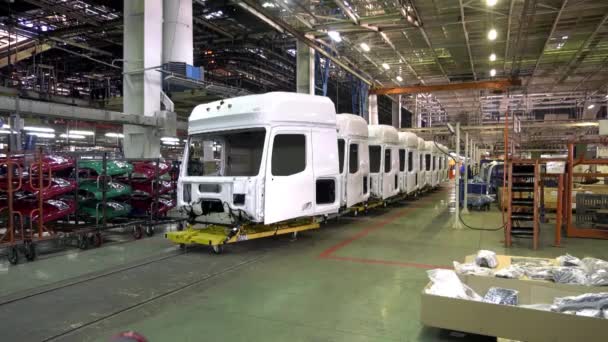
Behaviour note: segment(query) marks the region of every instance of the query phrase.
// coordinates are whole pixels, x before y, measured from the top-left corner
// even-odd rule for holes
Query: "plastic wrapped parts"
[[[557,283],[567,284],[586,285],[588,284],[588,278],[587,274],[584,269],[576,267],[555,267],[552,271],[553,276],[553,280]]]
[[[572,296],[555,298],[553,306],[551,307],[552,311],[559,312],[564,312],[568,311],[577,312],[584,309],[601,310],[608,309],[608,293],[604,292],[599,293],[589,293],[576,296]]]
[[[476,264],[481,267],[496,268],[498,264],[498,261],[495,252],[487,250],[480,250],[477,254],[475,261]]]
[[[472,290],[472,289],[462,282],[455,272],[451,270],[439,269],[428,270],[427,273],[432,283],[431,287],[426,290],[426,293],[439,296],[461,299],[480,301],[484,299]]]
[[[583,265],[582,261],[578,258],[568,254],[562,256],[559,256],[557,259],[559,265],[562,266],[581,266]]]
[[[493,270],[485,267],[481,267],[474,263],[466,263],[462,264],[455,261],[453,263],[456,273],[465,275],[488,276],[493,276]]]
[[[517,265],[511,265],[498,271],[494,273],[495,276],[500,278],[515,279],[519,279],[526,275],[526,274],[525,270],[521,267]]]
[[[487,292],[483,299],[484,302],[496,304],[507,305],[513,305],[513,306],[518,304],[518,291],[514,290],[497,287],[491,287]]]

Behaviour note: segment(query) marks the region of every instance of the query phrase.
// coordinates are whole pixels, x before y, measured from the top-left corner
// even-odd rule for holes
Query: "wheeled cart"
[[[184,248],[188,245],[192,244],[205,245],[211,246],[213,250],[216,254],[220,254],[223,250],[223,246],[227,244],[279,235],[290,234],[297,235],[298,232],[320,228],[319,223],[313,219],[302,219],[288,222],[283,222],[267,225],[262,224],[234,226],[210,224],[203,227],[196,227],[191,223],[185,230],[169,232],[165,233],[166,238]]]

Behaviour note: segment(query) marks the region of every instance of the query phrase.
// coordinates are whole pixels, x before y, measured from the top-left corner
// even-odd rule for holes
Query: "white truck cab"
[[[425,190],[428,184],[427,182],[426,159],[426,145],[424,139],[418,137],[418,164],[419,168],[418,175],[418,190],[420,191]]]
[[[338,140],[339,166],[341,191],[340,192],[340,207],[350,207],[362,203],[367,202],[370,196],[370,171],[368,141],[368,128],[367,123],[362,117],[351,114],[340,114],[336,116]]]
[[[400,148],[400,158],[401,156],[401,149],[404,149],[405,160],[404,170],[402,176],[400,173],[400,188],[402,192],[408,195],[414,193],[417,189],[416,177],[418,172],[417,163],[418,165],[418,138],[414,133],[408,132],[399,132]],[[402,165],[400,159],[400,171]]]
[[[336,115],[333,103],[325,97],[283,92],[275,92],[264,94],[239,97],[196,106],[189,119],[188,138],[178,182],[178,205],[199,208],[200,214],[222,213],[242,221],[269,224],[301,217],[309,217],[337,213],[340,205],[340,192],[336,122]]]
[[[384,200],[399,194],[398,174],[399,160],[398,156],[399,140],[398,132],[394,127],[386,125],[368,125],[369,139],[370,176],[371,180],[371,196],[375,198]]]
[[[427,172],[426,176],[427,178],[427,184],[432,188],[438,187],[438,174],[439,176],[438,167],[438,154],[439,152],[433,141],[425,141],[425,165]]]

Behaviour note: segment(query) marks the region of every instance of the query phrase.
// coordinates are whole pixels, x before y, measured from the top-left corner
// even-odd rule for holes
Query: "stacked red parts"
[[[37,222],[40,217],[40,200],[42,200],[42,222],[45,223],[57,220],[75,212],[76,207],[74,201],[60,199],[60,196],[73,192],[77,186],[75,181],[53,176],[54,173],[68,171],[75,166],[74,158],[57,155],[43,155],[39,159],[35,157],[27,158],[23,155],[15,155],[8,158],[0,158],[0,165],[9,161],[19,166],[18,172],[13,174],[12,181],[13,198],[14,202],[13,210],[21,214],[24,218],[28,218],[33,222]],[[0,188],[5,191],[9,190],[8,178],[5,167],[0,181]],[[0,211],[8,206],[8,196],[4,192],[0,198]],[[40,180],[40,171],[42,171],[42,187]],[[30,165],[28,173],[26,165]]]
[[[132,196],[131,203],[136,213],[143,215],[164,215],[172,208],[176,205],[175,201],[167,196],[175,187],[174,183],[168,180],[159,179],[170,171],[170,164],[162,162],[133,162],[134,169],[131,178],[131,185],[134,191]]]

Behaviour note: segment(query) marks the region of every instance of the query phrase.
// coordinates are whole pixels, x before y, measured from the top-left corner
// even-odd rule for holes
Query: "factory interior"
[[[608,334],[608,141],[608,0],[0,0],[0,320],[3,328],[0,341],[465,341],[530,342],[605,341]]]

